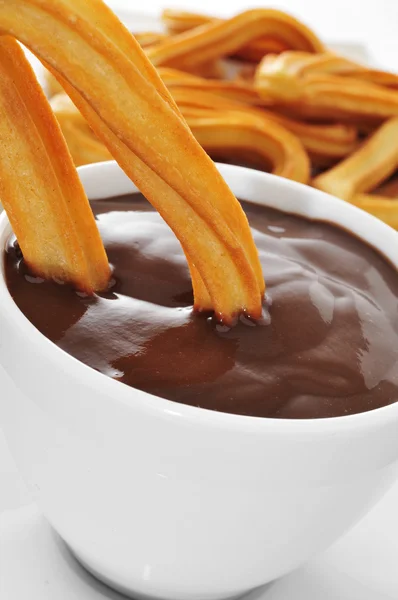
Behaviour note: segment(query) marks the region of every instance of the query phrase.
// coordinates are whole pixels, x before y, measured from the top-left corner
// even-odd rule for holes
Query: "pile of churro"
[[[368,68],[333,52],[304,24],[286,13],[270,9],[256,9],[243,12],[227,20],[168,9],[161,14],[165,32],[136,33],[135,38],[147,58],[156,70],[162,82],[163,95],[183,123],[187,124],[198,142],[212,158],[248,165],[324,190],[368,211],[394,227],[398,227],[398,183],[393,179],[398,166],[398,75]],[[70,88],[68,78],[50,75],[54,65],[50,63],[47,93],[76,165],[112,159],[117,141],[114,137],[109,145],[109,133],[88,108],[83,96]],[[121,165],[130,165],[123,148]],[[130,49],[120,41],[124,53],[131,59]]]

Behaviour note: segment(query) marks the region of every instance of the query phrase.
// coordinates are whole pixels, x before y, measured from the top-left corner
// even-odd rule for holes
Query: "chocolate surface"
[[[377,252],[338,228],[244,203],[259,251],[271,303],[271,325],[256,325],[240,322],[229,330],[217,325],[211,317],[192,313],[192,291],[186,260],[174,235],[141,195],[135,195],[94,202],[100,231],[114,272],[115,283],[110,292],[93,298],[82,297],[66,286],[40,281],[29,276],[14,240],[10,241],[6,255],[6,274],[10,291],[18,306],[38,329],[61,348],[97,370],[129,385],[178,402],[225,412],[266,417],[293,418],[319,418],[362,412],[395,402],[398,398],[398,274]]]

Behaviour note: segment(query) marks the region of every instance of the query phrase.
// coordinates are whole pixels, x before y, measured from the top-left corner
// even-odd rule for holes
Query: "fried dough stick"
[[[319,58],[299,52],[287,52],[277,56],[268,56],[260,64],[256,71],[255,82],[259,95],[263,94],[268,103],[271,99],[279,106],[287,107],[295,114],[305,118],[318,119],[383,120],[398,115],[398,91],[362,79],[358,79],[348,74],[349,61],[330,55]]]
[[[398,166],[398,118],[392,118],[384,123],[373,135],[369,137],[359,149],[343,161],[331,169],[320,175],[313,180],[313,186],[321,190],[346,200],[349,200],[357,194],[363,192],[369,192],[394,172]]]
[[[236,151],[241,153],[246,151],[253,152],[261,157],[266,164],[270,163],[272,172],[277,175],[303,183],[308,183],[310,172],[310,165],[308,157],[298,139],[288,131],[273,121],[247,113],[239,112],[226,112],[191,110],[184,114],[193,133],[199,142],[208,152],[221,151],[223,155],[232,154]]]
[[[254,152],[260,157],[262,164],[271,165],[274,174],[304,183],[308,182],[310,170],[309,159],[298,139],[288,131],[271,120],[245,112],[222,111],[188,108],[183,112],[187,122],[196,138],[207,152],[222,151],[233,156],[236,151]],[[94,162],[111,159],[108,150],[96,137],[81,114],[66,94],[60,94],[51,100],[52,107],[71,150],[75,163],[81,162],[82,154],[90,156]]]
[[[110,270],[104,248],[93,215],[60,129],[31,67],[18,43],[11,37],[1,36],[0,44],[0,197],[20,246],[26,263],[34,275],[47,279],[53,279],[73,284],[76,288],[89,294],[106,289],[110,276]]]
[[[258,255],[245,214],[212,162],[194,138],[163,85],[137,43],[101,0],[88,0],[83,4],[74,0],[8,0],[0,3],[0,26],[3,32],[13,35],[28,47],[62,78],[68,89],[76,91],[72,99],[84,113],[90,125],[173,229],[190,259],[194,261],[208,291],[218,318],[230,323],[242,311],[255,318],[261,317],[264,284]]]
[[[164,67],[158,67],[158,73],[169,90],[175,87],[183,87],[188,91],[195,95],[197,91],[208,91],[232,100],[255,106],[260,106],[268,104],[265,98],[260,97],[252,83],[240,80],[236,81],[208,79],[175,69]]]
[[[376,194],[358,193],[351,197],[348,201],[358,207],[383,221],[395,229],[398,229],[398,198],[395,199]]]
[[[53,96],[50,100],[50,105],[57,119],[62,131],[73,159],[75,166],[79,166],[99,162],[113,160],[113,157],[105,145],[101,142],[68,96],[63,92]]]
[[[195,66],[236,52],[250,42],[263,36],[277,37],[294,49],[309,51],[323,51],[323,45],[312,31],[303,24],[286,13],[271,9],[254,9],[243,12],[229,20],[212,22],[175,36],[148,49],[147,54],[151,61],[157,66],[168,66],[188,70]]]
[[[286,81],[286,91],[292,94],[300,95],[301,80],[311,75],[330,75],[345,76],[386,87],[398,88],[398,75],[379,70],[369,69],[367,67],[331,51],[326,51],[314,54],[300,51],[285,51],[277,56],[273,54],[264,58],[259,67],[260,72],[267,73],[270,79],[275,75],[274,83],[278,85],[278,78],[281,85],[280,90],[283,94],[283,85]]]
[[[217,19],[208,15],[204,15],[200,14],[170,9],[165,9],[162,13],[162,20],[167,30],[171,35],[175,35],[193,29],[202,25],[217,22],[222,22],[222,19]],[[254,62],[259,62],[267,53],[279,53],[289,49],[291,47],[286,43],[276,38],[268,37],[264,37],[254,40],[236,52],[236,56]]]
[[[241,111],[275,122],[295,135],[301,142],[314,161],[326,162],[330,159],[334,160],[345,157],[357,147],[357,131],[354,126],[337,124],[321,125],[302,122],[284,116],[276,112],[257,107],[252,107],[230,98],[226,98],[204,90],[198,90],[194,95],[184,86],[171,86],[170,90],[184,117],[189,109],[204,109],[222,111]]]

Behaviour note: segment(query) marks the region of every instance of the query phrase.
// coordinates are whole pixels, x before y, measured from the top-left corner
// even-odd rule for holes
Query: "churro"
[[[173,35],[179,34],[210,23],[221,23],[226,21],[206,15],[170,9],[165,9],[162,14],[162,20],[168,32]],[[246,45],[238,49],[234,54],[239,57],[249,61],[258,62],[268,53],[279,53],[289,49],[293,49],[296,47],[289,44],[289,39],[280,39],[276,33],[274,38],[270,35],[254,39]],[[313,51],[319,51],[321,46],[319,39],[312,47]]]
[[[398,166],[398,118],[392,118],[384,123],[358,150],[333,168],[313,179],[313,186],[343,199],[349,200],[360,192],[369,192],[385,179],[394,173]]]
[[[242,311],[255,318],[261,317],[264,283],[258,256],[247,220],[241,207],[209,158],[194,138],[152,65],[148,61],[139,45],[101,0],[88,0],[83,4],[74,0],[11,0],[0,4],[0,20],[2,32],[16,37],[57,73],[69,93],[74,90],[73,100],[84,113],[90,125],[123,167],[130,163],[128,173],[173,229],[198,271],[210,296],[216,315],[225,322],[230,322]],[[171,194],[164,195],[165,188],[175,193]]]
[[[260,64],[256,72],[255,82],[258,92],[264,95],[268,102],[271,97],[276,104],[289,107],[293,114],[306,118],[321,119],[349,119],[353,120],[376,119],[382,120],[398,115],[398,92],[371,82],[340,74],[334,74],[333,70],[344,69],[345,60],[325,56],[322,64],[325,69],[329,69],[329,73],[323,72],[316,59],[314,67],[319,67],[320,71],[314,68],[309,56],[304,54],[305,58],[303,65],[303,53],[288,52],[277,56],[268,56]]]
[[[58,125],[31,67],[18,43],[10,37],[2,36],[0,40],[0,104],[2,117],[0,121],[0,178],[1,198],[24,257],[25,262],[35,276],[70,283],[80,290],[89,294],[106,288],[110,277],[110,270],[104,248],[90,207]]]
[[[313,32],[302,23],[283,12],[270,9],[254,9],[242,13],[226,21],[208,23],[189,31],[184,32],[148,49],[148,56],[155,66],[167,66],[179,68],[183,70],[190,70],[193,66],[233,54],[250,42],[263,36],[276,37],[295,49],[299,50],[319,52],[323,50],[324,46]]]
[[[223,111],[240,111],[273,121],[289,131],[299,138],[304,147],[316,163],[328,164],[329,159],[333,161],[346,156],[357,147],[357,131],[354,126],[337,124],[326,125],[301,122],[287,117],[274,111],[248,106],[241,102],[212,93],[205,90],[197,91],[194,96],[185,85],[179,86],[170,86],[170,90],[177,104],[184,115],[191,109],[203,109]]]
[[[242,111],[211,110],[187,106],[183,111],[186,120],[196,138],[208,153],[220,152],[224,156],[229,155],[233,157],[237,155],[248,156],[252,154],[257,156],[257,163],[259,167],[271,166],[271,171],[275,174],[304,183],[308,183],[310,168],[308,156],[299,140],[283,127],[259,114]],[[96,137],[81,114],[65,93],[52,98],[51,104],[71,151],[72,157],[77,165],[111,159],[107,149]],[[83,160],[92,156],[92,160]]]
[[[206,91],[234,100],[250,105],[257,106],[268,105],[266,98],[260,96],[252,83],[241,80],[225,81],[226,80],[207,79],[203,77],[196,76],[189,73],[166,67],[159,67],[158,72],[164,82],[169,90],[175,87],[184,87],[187,92],[195,96],[197,92]]]
[[[226,112],[192,110],[185,113],[186,120],[196,138],[209,154],[214,151],[222,152],[223,155],[246,152],[253,152],[260,156],[266,165],[270,164],[272,172],[277,175],[307,184],[309,179],[310,167],[308,156],[299,140],[288,131],[273,121],[247,113],[239,112]]]
[[[314,53],[294,51],[286,51],[281,53],[275,53],[271,56],[264,57],[260,68],[265,72],[268,72],[270,78],[275,75],[275,83],[277,83],[277,77],[281,78],[280,82],[283,86],[283,78],[286,77],[286,87],[291,89],[292,94],[299,95],[299,86],[300,80],[311,75],[334,75],[345,76],[362,81],[379,85],[386,87],[398,88],[398,75],[379,70],[371,69],[357,62],[353,61],[331,51],[326,51],[314,54]]]
[[[139,43],[142,48],[146,48],[157,44],[164,41],[168,38],[167,34],[159,32],[153,32],[147,31],[145,32],[136,32],[133,34],[135,39]]]
[[[380,219],[395,229],[398,229],[398,197],[395,199],[376,194],[357,193],[348,200],[352,204]]]
[[[104,144],[100,141],[71,100],[64,92],[51,97],[50,105],[58,121],[72,157],[75,165],[76,166],[111,160],[114,159]]]

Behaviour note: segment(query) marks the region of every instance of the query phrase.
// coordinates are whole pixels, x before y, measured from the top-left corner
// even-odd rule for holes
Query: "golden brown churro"
[[[263,63],[265,71],[268,62],[270,75],[274,71],[277,76],[285,76],[297,81],[310,75],[338,75],[345,76],[370,83],[372,83],[386,87],[398,88],[398,75],[379,70],[369,69],[365,66],[346,58],[331,51],[326,51],[314,54],[314,53],[291,51],[280,53],[274,53],[275,56],[265,57]],[[275,54],[281,54],[276,58]],[[291,85],[295,86],[293,80]]]
[[[77,166],[104,161],[113,160],[112,156],[104,144],[98,138],[89,126],[87,122],[72,102],[70,98],[63,92],[52,97],[50,101],[50,105],[59,123],[75,165]]]
[[[317,188],[341,198],[348,200],[360,192],[367,192],[373,189],[386,178],[393,174],[398,166],[398,118],[394,118],[385,122],[357,151],[333,168],[315,178],[312,184]]]
[[[169,66],[187,70],[197,65],[225,56],[233,54],[253,40],[263,36],[277,37],[295,49],[300,50],[318,52],[323,50],[323,45],[312,31],[292,17],[280,11],[269,9],[254,9],[242,13],[224,22],[211,22],[173,37],[168,40],[148,49],[148,56],[155,66]]]
[[[74,0],[8,0],[0,3],[0,24],[2,32],[13,35],[28,47],[61,78],[73,100],[84,113],[90,125],[176,233],[189,257],[194,258],[196,267],[207,289],[218,317],[230,323],[236,315],[243,311],[255,318],[261,317],[264,283],[258,256],[247,220],[240,205],[225,183],[212,162],[194,138],[155,71],[138,44],[101,0],[87,0],[83,4]],[[188,162],[189,168],[181,167]]]
[[[135,32],[133,35],[142,48],[147,48],[147,47],[155,45],[168,39],[168,35],[163,33],[157,32]]]
[[[357,147],[357,129],[353,126],[335,124],[329,125],[320,125],[301,122],[272,111],[249,106],[229,98],[225,98],[207,91],[197,91],[194,95],[184,86],[172,86],[170,90],[177,104],[185,116],[187,110],[192,108],[225,111],[240,111],[270,120],[280,125],[298,137],[315,162],[326,163],[330,160],[337,160],[346,156]]]
[[[168,32],[173,35],[181,33],[212,22],[222,22],[223,20],[206,15],[170,9],[165,9],[162,14],[162,20]],[[279,53],[289,49],[288,45],[277,38],[265,37],[264,38],[256,39],[236,52],[236,56],[255,62],[260,61],[267,53]]]
[[[57,80],[48,69],[45,69],[44,74],[44,80],[45,84],[44,87],[46,94],[47,98],[51,98],[54,96],[63,92],[63,88],[62,87]]]
[[[19,44],[10,37],[3,36],[0,40],[0,104],[2,117],[0,121],[0,189],[2,201],[23,253],[25,261],[35,275],[48,279],[55,279],[71,283],[78,289],[88,293],[105,289],[108,285],[110,270],[104,248],[90,207],[56,120],[29,64]]]
[[[233,112],[233,119],[230,124],[235,123],[238,131],[236,120],[236,113],[241,112],[244,120],[249,115],[261,120],[265,129],[271,128],[269,132],[274,137],[280,133],[280,144],[289,143],[296,154],[297,172],[293,168],[292,175],[287,175],[289,170],[277,173],[304,183],[308,178],[308,169],[302,167],[308,163],[308,159],[304,149],[308,152],[315,163],[326,164],[331,161],[344,157],[357,146],[357,135],[356,128],[342,125],[314,125],[299,122],[269,111],[253,109],[241,103],[225,99],[214,94],[206,92],[198,93],[194,96],[183,87],[172,88],[179,107],[186,118],[194,113],[209,116],[214,116],[214,112],[224,115],[226,122],[229,114]],[[96,137],[76,108],[65,94],[59,94],[51,103],[69,145],[70,150],[76,164],[84,164],[109,159],[109,153],[102,145]],[[279,153],[268,162],[272,164],[280,162]],[[248,155],[249,150],[246,143],[244,155]],[[272,129],[271,122],[279,126]],[[295,137],[287,135],[290,131]],[[302,143],[297,144],[297,137]],[[271,148],[278,147],[271,144]],[[202,143],[201,137],[197,140]],[[286,152],[291,157],[292,153]]]
[[[395,229],[398,229],[398,197],[394,199],[380,195],[374,194],[358,193],[351,197],[348,201],[358,207],[383,221]]]
[[[200,91],[207,91],[234,100],[250,105],[257,106],[267,105],[267,101],[259,95],[253,84],[242,80],[228,81],[207,79],[174,69],[163,67],[158,68],[159,74],[169,90],[176,86],[185,88],[185,90],[193,95]]]
[[[308,157],[302,145],[296,137],[275,122],[260,115],[252,114],[247,111],[222,111],[185,107],[184,115],[194,135],[207,152],[212,153],[219,150],[224,156],[247,155],[254,153],[260,158],[259,165],[263,167],[271,165],[272,173],[304,183],[308,183],[310,168]],[[75,163],[86,164],[81,160],[92,153],[94,162],[111,159],[108,151],[92,132],[84,118],[66,94],[61,94],[53,98],[51,104],[70,148]],[[82,149],[86,146],[86,154],[82,156]]]
[[[309,159],[298,139],[282,127],[274,122],[248,113],[238,112],[197,111],[194,110],[185,114],[188,124],[199,143],[209,152],[218,151],[225,155],[239,151],[254,152],[264,160],[266,165],[271,164],[271,171],[275,174],[290,179],[304,183],[308,182],[310,171]]]
[[[185,32],[200,26],[211,23],[221,23],[226,21],[205,15],[169,9],[165,9],[162,14],[162,20],[168,32],[173,35]],[[248,43],[248,44],[236,51],[236,56],[254,62],[259,62],[267,53],[279,53],[292,48],[286,41],[277,37],[263,36]]]
[[[303,53],[286,52],[278,56],[268,56],[260,64],[256,73],[255,83],[260,95],[264,94],[268,102],[271,97],[276,104],[288,106],[293,112],[306,118],[347,119],[384,119],[398,115],[398,91],[346,75],[348,71],[338,75],[334,72],[343,72],[350,62],[333,55],[322,55],[322,60]]]

